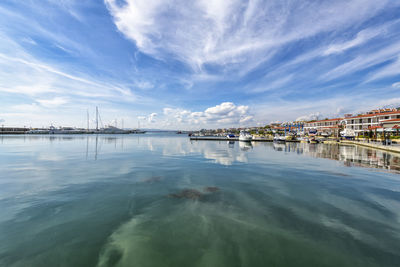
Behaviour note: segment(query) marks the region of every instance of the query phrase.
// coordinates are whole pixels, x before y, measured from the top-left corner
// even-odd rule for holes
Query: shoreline
[[[396,153],[400,154],[400,144],[399,146],[387,145],[386,146],[384,145],[369,143],[358,141],[343,140],[339,143],[341,144],[356,145],[370,148],[375,149],[381,150],[389,152]]]
[[[367,143],[362,141],[340,140],[339,142],[335,141],[330,141],[328,140],[321,143],[326,144],[336,144],[344,146],[352,145],[356,146],[356,145],[365,147],[373,149],[381,150],[389,152],[396,153],[400,154],[400,144],[399,146],[395,145],[383,145],[371,143]],[[231,138],[223,137],[209,136],[195,137],[191,136],[190,139],[192,141],[239,141],[239,138]],[[267,138],[256,138],[251,141],[258,142],[273,142],[273,139]],[[302,141],[296,140],[290,140],[292,141],[287,140],[286,142],[295,142],[299,143]]]

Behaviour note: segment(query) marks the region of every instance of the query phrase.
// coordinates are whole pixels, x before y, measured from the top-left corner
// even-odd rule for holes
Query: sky
[[[380,0],[338,0],[334,1],[260,0],[103,0],[1,0],[0,6],[0,125],[38,127],[53,125],[86,127],[88,113],[90,124],[94,128],[95,107],[98,106],[103,125],[164,129],[191,129],[256,126],[299,119],[330,118],[349,113],[357,113],[376,108],[400,106],[400,1]]]

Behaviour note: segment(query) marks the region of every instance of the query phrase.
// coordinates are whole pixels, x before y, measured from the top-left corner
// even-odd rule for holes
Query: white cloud
[[[155,118],[157,115],[157,113],[151,113],[148,117],[147,119],[149,123],[154,123],[155,122]]]
[[[156,113],[151,113],[151,114],[143,116],[139,116],[137,117],[138,121],[144,121],[142,122],[146,125],[147,124],[154,124],[156,121],[156,117],[159,115]]]
[[[399,75],[400,73],[400,57],[396,57],[398,58],[392,62],[381,69],[377,71],[366,80],[369,81],[370,81],[379,79],[387,77]]]
[[[400,97],[393,97],[395,98],[386,99],[382,100],[377,103],[377,105],[380,109],[381,107],[388,108],[396,108],[400,107]]]
[[[274,80],[272,78],[271,82],[265,82],[263,86],[259,86],[255,88],[250,90],[251,93],[257,93],[280,89],[284,89],[282,88],[291,81],[292,81],[294,75],[290,74],[292,75],[287,75],[283,77],[278,78]]]
[[[397,83],[393,83],[392,86],[392,87],[397,88],[399,88],[400,90],[400,82],[395,82]]]
[[[398,42],[381,49],[373,53],[366,55],[361,55],[349,61],[338,66],[337,67],[321,76],[321,79],[325,80],[329,80],[334,79],[340,77],[344,75],[348,75],[357,71],[362,70],[380,63],[390,60],[396,59],[400,51],[400,43]],[[372,77],[367,80],[373,79]],[[383,75],[379,76],[382,77]]]
[[[51,99],[37,99],[36,102],[37,102],[41,105],[45,107],[51,108],[56,107],[57,107],[64,104],[68,102],[68,99],[63,97],[55,97]]]
[[[12,106],[10,109],[19,113],[36,113],[42,111],[41,107],[35,103],[31,103],[33,104],[20,104]]]
[[[116,0],[104,0],[119,31],[134,42],[141,51],[161,59],[173,56],[189,65],[197,72],[204,71],[204,66],[208,64],[217,64],[226,70],[249,71],[265,59],[269,58],[276,48],[293,41],[310,37],[319,33],[347,27],[371,17],[385,7],[388,1],[326,1],[322,2],[308,1],[248,1],[236,0],[230,1],[220,0],[210,1],[202,0],[192,1],[168,0],[126,0],[123,4]],[[331,53],[343,49],[356,45],[371,37],[374,33],[364,32],[354,42],[331,48]]]
[[[318,120],[321,115],[318,111],[317,113],[313,113],[306,115],[301,116],[296,119],[296,121],[305,121]]]
[[[343,52],[348,49],[359,46],[363,44],[380,35],[386,34],[389,28],[394,25],[398,24],[399,20],[394,20],[396,21],[391,21],[382,25],[361,30],[353,39],[338,43],[331,44],[323,53],[323,55],[329,55]]]
[[[164,120],[164,126],[183,126],[186,128],[213,127],[218,127],[239,126],[242,124],[252,123],[254,118],[252,114],[250,114],[248,106],[240,105],[238,106],[231,102],[223,102],[221,104],[208,108],[203,111],[191,111],[183,109],[163,108]]]
[[[135,83],[135,85],[137,88],[144,89],[150,89],[154,88],[154,84],[148,81],[139,81]]]

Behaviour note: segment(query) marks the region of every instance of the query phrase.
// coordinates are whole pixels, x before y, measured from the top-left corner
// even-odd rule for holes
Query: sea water
[[[351,146],[308,144],[277,144],[265,142],[253,143],[218,141],[190,141],[187,136],[179,135],[146,134],[142,135],[76,135],[0,136],[0,266],[184,266],[252,266],[400,266],[400,158],[393,154]]]

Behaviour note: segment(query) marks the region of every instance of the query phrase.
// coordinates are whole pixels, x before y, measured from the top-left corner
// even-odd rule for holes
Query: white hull
[[[239,137],[239,141],[249,142],[251,141],[253,137],[249,132],[245,131],[241,131]]]
[[[275,136],[274,139],[275,142],[286,142],[286,137],[284,136]]]
[[[244,136],[239,136],[239,141],[244,141],[248,142],[252,141],[252,137]]]

